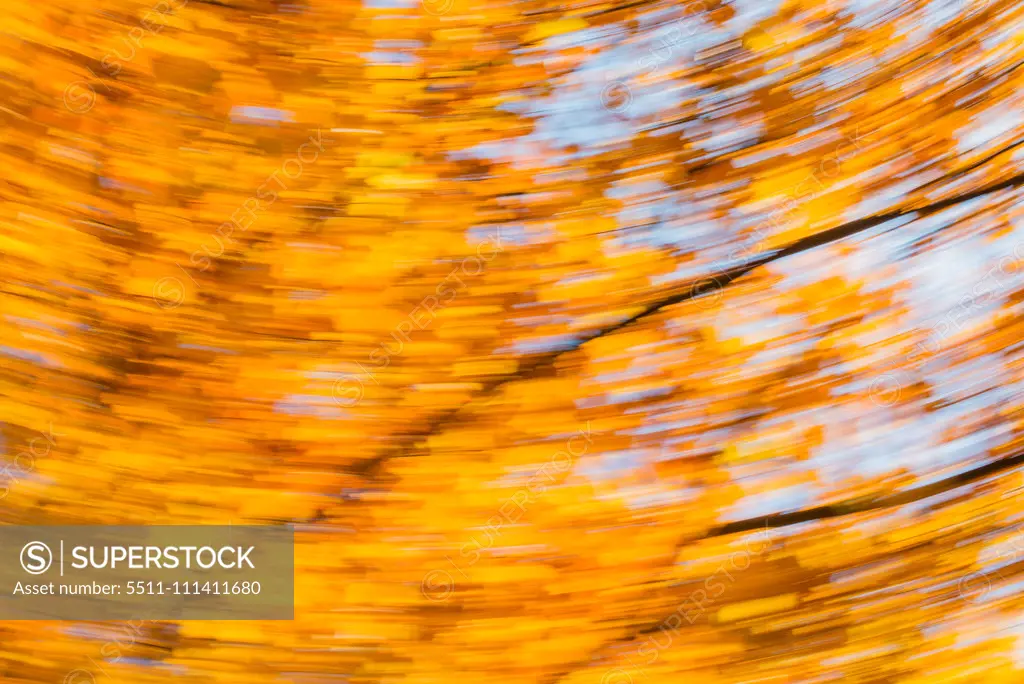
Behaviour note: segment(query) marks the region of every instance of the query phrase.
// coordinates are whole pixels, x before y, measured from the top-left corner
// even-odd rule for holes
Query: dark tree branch
[[[840,502],[787,513],[778,513],[735,521],[713,528],[696,540],[680,540],[676,548],[680,548],[690,542],[764,529],[785,527],[896,507],[930,498],[1012,469],[1024,464],[1024,450],[1013,455],[994,460],[974,468],[929,484],[886,495],[859,497]]]
[[[1001,458],[930,484],[887,495],[860,497],[832,504],[786,513],[767,515],[728,523],[711,529],[699,538],[685,537],[678,541],[673,559],[684,545],[698,541],[770,528],[778,528],[838,518],[849,515],[893,508],[936,496],[999,474],[1024,464],[1024,450],[1009,456]],[[574,665],[585,666],[593,662],[596,654],[613,643],[627,643],[641,636],[662,630],[672,616],[678,611],[678,606],[673,612],[656,621],[646,623],[638,626],[625,635],[605,643],[587,659]],[[556,684],[574,670],[566,670],[552,677],[548,684]]]
[[[507,383],[532,377],[540,370],[551,367],[558,358],[581,347],[588,342],[615,333],[657,313],[664,309],[726,288],[738,279],[760,267],[861,233],[891,221],[910,216],[926,216],[984,196],[1024,184],[1024,173],[1019,173],[1002,181],[917,207],[907,207],[852,221],[795,241],[787,247],[760,254],[741,264],[690,280],[672,288],[669,294],[648,303],[638,312],[616,323],[589,332],[559,349],[524,360],[516,373],[501,377],[486,384],[472,401],[442,413],[423,428],[409,435],[408,439],[390,451],[363,462],[355,469],[356,473],[366,476],[374,476],[383,464],[391,459],[410,455],[419,441],[437,433],[467,407],[491,395]]]

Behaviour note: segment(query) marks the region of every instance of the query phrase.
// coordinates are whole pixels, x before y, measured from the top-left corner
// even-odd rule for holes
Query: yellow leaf
[[[748,618],[760,616],[792,609],[798,605],[798,594],[792,593],[773,597],[736,603],[725,606],[718,611],[716,617],[717,621],[721,623],[738,621]]]
[[[532,42],[545,39],[551,37],[568,33],[588,27],[587,21],[577,17],[566,18],[537,24],[528,32],[524,39],[525,42]]]

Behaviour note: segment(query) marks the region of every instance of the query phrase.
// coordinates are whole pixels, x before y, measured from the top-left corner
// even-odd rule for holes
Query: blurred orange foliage
[[[702,682],[1019,682],[1013,622],[1019,612],[1021,402],[1011,389],[1022,379],[1020,250],[1007,244],[1020,216],[1024,4],[1012,1],[871,3],[785,0],[763,13],[742,2],[478,2],[474,0],[194,0],[8,1],[0,25],[3,178],[0,182],[0,416],[5,453],[0,520],[7,524],[295,524],[296,620],[286,623],[0,624],[0,680],[78,684],[162,681],[428,684],[465,676],[475,682],[657,684],[691,676]],[[915,318],[914,279],[926,259],[977,252],[987,243],[998,252],[984,281],[937,266],[958,289],[949,314],[927,329]],[[964,144],[993,111],[1012,120],[983,144]]]

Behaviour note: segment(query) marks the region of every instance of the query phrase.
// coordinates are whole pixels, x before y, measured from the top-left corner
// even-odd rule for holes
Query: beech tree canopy
[[[1007,0],[633,0],[572,2],[447,0],[102,0],[7,0],[0,23],[0,368],[0,523],[49,525],[294,525],[296,618],[289,622],[0,623],[0,679],[13,684],[142,684],[175,678],[215,684],[437,684],[450,682],[564,684],[1020,682],[1021,627],[1024,278],[1024,3]]]

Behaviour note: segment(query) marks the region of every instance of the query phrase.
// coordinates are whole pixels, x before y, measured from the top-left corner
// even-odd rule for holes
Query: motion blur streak
[[[296,529],[294,622],[0,623],[0,679],[20,684],[136,684],[182,678],[210,684],[429,684],[447,682],[551,684],[1020,682],[1024,676],[1023,606],[1024,330],[1024,1],[1014,0],[583,0],[566,4],[525,0],[7,0],[0,28],[0,524],[293,525]]]

